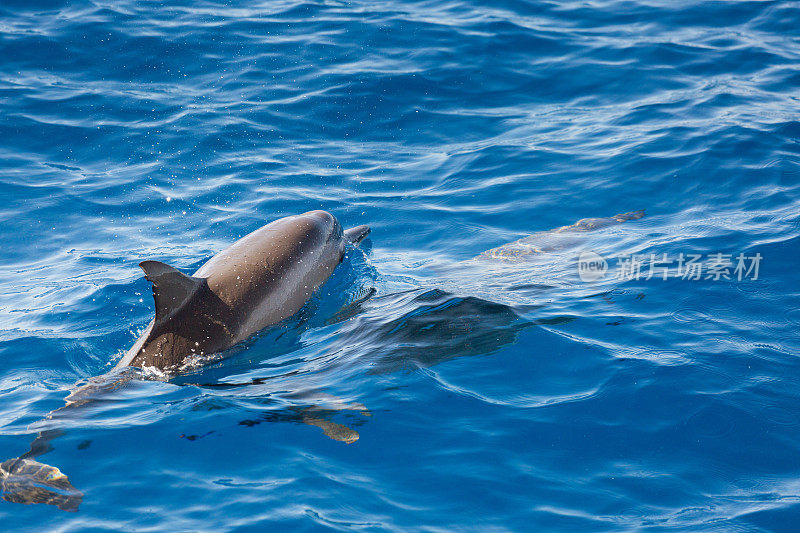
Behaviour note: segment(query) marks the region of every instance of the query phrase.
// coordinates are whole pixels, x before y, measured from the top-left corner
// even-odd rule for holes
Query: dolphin
[[[115,390],[137,376],[128,367],[155,368],[168,374],[179,369],[189,357],[210,355],[227,349],[267,327],[278,323],[297,313],[342,261],[347,243],[358,244],[370,233],[370,227],[362,225],[344,231],[338,220],[328,212],[319,210],[276,220],[245,236],[207,261],[191,277],[162,262],[150,260],[139,263],[151,284],[155,303],[155,316],[142,335],[109,374],[92,379],[72,392],[66,399],[66,405],[48,414],[44,420],[53,420],[107,392]],[[27,453],[0,463],[0,489],[4,500],[23,504],[48,503],[67,511],[76,512],[84,496],[58,468],[38,462],[34,459],[49,451],[51,441],[64,433],[56,428],[40,431]],[[346,427],[316,416],[310,411],[299,414],[305,423],[318,426],[334,438],[348,443],[359,437]]]
[[[637,220],[645,216],[645,209],[618,214],[612,217],[586,218],[578,221],[571,225],[560,227],[546,231],[534,233],[516,241],[483,252],[474,259],[481,261],[494,261],[517,262],[544,254],[566,250],[585,243],[585,239],[581,238],[585,233],[613,226],[631,220]]]
[[[155,304],[155,316],[145,331],[120,361],[116,368],[132,366],[142,368],[152,367],[167,372],[178,371],[187,358],[208,356],[231,347],[269,326],[277,324],[298,312],[314,293],[329,277],[344,256],[346,243],[357,244],[370,233],[370,227],[363,225],[343,231],[339,221],[327,211],[317,210],[276,220],[247,235],[214,256],[189,276],[166,264],[151,259],[140,263],[147,280],[151,282]]]
[[[66,405],[46,415],[45,420],[55,420],[69,411],[120,387],[138,376],[136,368],[154,367],[167,373],[180,371],[182,363],[194,356],[208,356],[234,346],[252,335],[297,313],[340,263],[347,243],[358,244],[371,232],[365,224],[343,231],[336,217],[324,211],[314,211],[279,219],[249,234],[208,260],[191,277],[159,261],[145,261],[139,264],[152,285],[156,316],[111,373],[91,379],[66,397]],[[417,366],[429,366],[457,356],[489,352],[515,340],[517,330],[539,322],[517,323],[518,316],[512,308],[474,298],[457,298],[445,292],[414,290],[389,297],[402,300],[409,294],[429,311],[412,313],[378,328],[385,335],[396,335],[401,342],[384,356],[375,372],[386,372],[405,367],[409,359]],[[34,460],[51,449],[50,442],[64,432],[56,428],[41,431],[26,454],[0,463],[0,488],[6,501],[29,504],[48,503],[66,511],[76,511],[84,496],[59,469]],[[641,210],[604,218],[583,219],[572,225],[537,233],[480,254],[476,260],[518,261],[570,247],[581,234],[645,216]],[[363,404],[341,402],[336,398],[315,393],[314,405],[291,412],[285,418],[321,428],[328,437],[350,444],[360,437],[349,427],[330,421],[325,413],[352,409],[367,417],[371,415]],[[427,340],[438,333],[439,339]]]

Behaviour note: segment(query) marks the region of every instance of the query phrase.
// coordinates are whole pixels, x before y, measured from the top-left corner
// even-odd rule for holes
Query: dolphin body
[[[118,364],[117,368],[132,366],[141,368],[152,367],[169,372],[178,369],[191,356],[207,356],[231,347],[267,327],[278,323],[296,313],[328,278],[343,258],[346,243],[358,244],[371,230],[363,225],[343,231],[339,221],[328,212],[319,210],[276,220],[242,238],[207,261],[190,277],[161,262],[148,260],[139,264],[152,286],[155,303],[155,318]]]
[[[45,419],[53,419],[61,412],[94,400],[99,393],[115,390],[136,376],[125,372],[125,367],[153,367],[170,372],[178,369],[188,357],[210,355],[230,347],[256,333],[295,314],[330,275],[343,258],[346,242],[358,244],[371,230],[364,225],[344,231],[335,217],[324,211],[313,211],[280,219],[249,234],[210,259],[190,277],[158,261],[145,261],[140,264],[153,288],[156,311],[154,320],[110,374],[93,378],[66,397],[67,405],[50,413]],[[518,317],[511,308],[474,298],[454,299],[442,291],[413,291],[391,296],[392,300],[412,297],[429,309],[403,318],[404,329],[396,326],[397,320],[382,326],[387,335],[398,335],[397,350],[390,350],[376,371],[382,372],[404,367],[409,358],[415,365],[428,366],[457,356],[488,352],[497,346],[513,342],[516,331],[527,324],[513,325]],[[57,428],[41,431],[26,454],[0,463],[0,488],[6,501],[28,504],[47,503],[66,511],[76,511],[84,496],[59,469],[33,460],[51,449],[50,442],[63,432]],[[636,211],[605,218],[584,219],[572,225],[538,233],[480,254],[476,259],[521,262],[544,253],[571,247],[574,238],[586,232],[643,217],[645,211]],[[286,418],[319,427],[331,438],[349,443],[359,439],[356,431],[327,419],[323,414],[313,414],[322,408],[313,405]],[[342,404],[333,397],[334,410],[358,410],[366,416],[370,415],[361,404]],[[436,331],[441,336],[435,349],[414,350]]]
[[[545,254],[570,249],[586,243],[585,233],[613,226],[631,220],[637,220],[645,216],[645,209],[618,214],[612,217],[590,218],[582,219],[571,225],[532,234],[518,240],[484,252],[475,258],[479,260],[498,260],[506,262],[516,262],[521,260],[530,259],[538,254]]]

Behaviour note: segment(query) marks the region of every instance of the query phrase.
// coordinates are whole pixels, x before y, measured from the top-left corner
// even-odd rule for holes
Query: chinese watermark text
[[[760,267],[763,256],[759,253],[748,255],[742,252],[737,255],[719,252],[707,254],[683,253],[670,255],[666,253],[634,254],[607,259],[592,251],[583,251],[578,258],[578,273],[582,281],[595,281],[608,278],[627,280],[673,279],[718,281],[723,280],[758,280]],[[610,268],[615,263],[615,268]]]

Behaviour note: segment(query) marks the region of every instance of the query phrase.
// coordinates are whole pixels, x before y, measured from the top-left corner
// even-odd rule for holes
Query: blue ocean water
[[[792,1],[299,1],[2,0],[0,15],[0,462],[24,454],[42,427],[64,431],[37,460],[60,469],[85,496],[76,514],[49,506],[0,502],[3,530],[312,530],[793,531],[800,518],[800,254],[800,6]],[[366,223],[374,230],[367,245],[353,250],[301,315],[232,351],[226,359],[168,381],[134,380],[56,419],[40,422],[81,382],[110,370],[153,316],[153,301],[137,262],[155,258],[190,273],[217,251],[273,219],[314,209],[327,209],[348,226]],[[538,232],[641,208],[646,217],[576,235],[579,242],[512,260],[469,261],[481,252]],[[601,279],[583,280],[577,254],[590,249],[609,267]],[[699,280],[679,273],[680,256],[706,267]],[[350,445],[324,434],[345,425]],[[732,263],[714,276],[716,253]]]

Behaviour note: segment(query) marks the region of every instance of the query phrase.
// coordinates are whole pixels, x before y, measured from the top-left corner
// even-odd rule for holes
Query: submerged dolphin
[[[247,235],[213,257],[190,277],[159,261],[145,261],[139,264],[152,286],[155,303],[155,318],[117,366],[154,367],[163,371],[175,371],[188,357],[209,355],[229,348],[267,327],[294,315],[328,278],[344,256],[346,242],[359,243],[371,230],[364,225],[343,231],[339,221],[328,212],[319,210],[279,219]]]
[[[542,254],[566,250],[579,245],[586,241],[580,237],[585,233],[613,226],[631,220],[637,220],[645,216],[645,210],[637,210],[616,215],[612,217],[590,218],[582,219],[571,225],[559,227],[551,230],[535,233],[513,242],[483,252],[475,259],[514,262]]]

